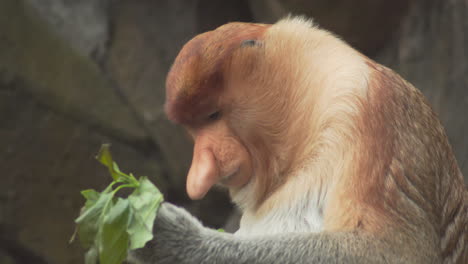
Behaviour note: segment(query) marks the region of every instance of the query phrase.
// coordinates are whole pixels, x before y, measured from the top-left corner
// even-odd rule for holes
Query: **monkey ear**
[[[260,46],[261,44],[262,43],[256,40],[250,39],[251,40],[246,40],[242,41],[241,46],[241,47],[245,47]]]

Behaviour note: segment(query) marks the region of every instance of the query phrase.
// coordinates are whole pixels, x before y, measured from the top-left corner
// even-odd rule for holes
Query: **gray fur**
[[[220,232],[202,226],[200,222],[183,209],[167,203],[163,203],[154,225],[154,239],[143,248],[130,252],[129,262],[138,264],[195,263],[236,263],[240,264],[253,263],[280,263],[284,264],[293,263],[409,263],[403,251],[396,252],[385,247],[385,243],[375,238],[354,232],[344,233],[290,233],[260,236],[242,237],[227,233]]]

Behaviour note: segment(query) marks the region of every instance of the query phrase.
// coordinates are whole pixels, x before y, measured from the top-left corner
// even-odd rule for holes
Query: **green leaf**
[[[110,148],[110,144],[103,144],[101,147],[99,152],[96,158],[100,163],[104,165],[108,168],[109,172],[114,180],[114,183],[125,183],[134,185],[138,185],[138,182],[132,174],[128,175],[124,173],[119,169],[118,165],[114,162],[111,154],[109,148]]]
[[[112,202],[113,193],[102,193],[99,197],[89,208],[85,208],[84,212],[74,221],[79,224],[78,229],[78,234],[81,242],[84,247],[87,248],[91,247],[96,239],[96,235],[103,217],[108,209],[107,209]]]
[[[126,257],[129,244],[129,236],[127,232],[127,228],[131,212],[128,200],[119,198],[117,202],[104,217],[99,245],[100,264],[120,264]]]
[[[120,171],[119,167],[113,160],[109,150],[109,145],[106,144],[102,146],[100,151],[96,158],[107,167],[112,176],[113,180],[105,190],[100,193],[91,189],[85,190],[81,192],[86,200],[85,205],[82,209],[80,216],[75,221],[77,224],[77,233],[83,246],[88,249],[85,258],[85,264],[120,264],[126,257],[129,248],[134,249],[143,247],[145,243],[153,238],[152,230],[157,211],[163,199],[161,192],[145,177],[141,177],[139,181],[130,173],[128,175]],[[134,188],[133,193],[126,199],[113,197],[121,188]]]
[[[97,160],[101,163],[107,167],[111,167],[113,163],[113,161],[112,156],[109,149],[110,149],[110,144],[102,144],[102,145],[96,157]]]
[[[85,264],[97,264],[98,262],[98,251],[96,247],[97,246],[93,246],[86,252],[85,257]]]
[[[103,144],[100,149],[97,156],[96,157],[97,160],[108,168],[110,173],[114,180],[114,182],[118,180],[120,176],[116,170],[114,168],[114,163],[109,148],[110,148],[110,144]]]
[[[89,189],[81,191],[81,193],[84,197],[86,200],[85,205],[85,209],[87,209],[91,207],[96,203],[100,196],[100,193],[92,189]]]
[[[157,211],[163,200],[163,197],[160,191],[145,177],[141,177],[139,187],[128,197],[133,213],[129,224],[128,231],[130,238],[130,249],[142,248],[147,242],[153,238],[153,234],[152,230]]]
[[[87,189],[89,190],[85,190],[81,191],[81,193],[84,197],[86,200],[85,205],[81,210],[81,215],[88,209],[95,205],[100,196],[100,193],[92,189]],[[78,226],[77,226],[72,236],[69,241],[69,243],[72,243],[74,241],[79,229]],[[88,240],[87,238],[88,242],[85,242],[86,245],[93,242]],[[87,227],[82,227],[85,228]]]

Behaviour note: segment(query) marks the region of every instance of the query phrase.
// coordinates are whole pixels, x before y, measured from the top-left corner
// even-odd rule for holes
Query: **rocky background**
[[[83,252],[78,243],[67,243],[74,230],[74,219],[84,201],[78,191],[89,188],[102,189],[110,180],[105,169],[93,159],[102,143],[111,143],[115,158],[124,171],[150,176],[165,194],[168,200],[184,206],[213,228],[223,226],[234,210],[223,190],[212,191],[204,201],[190,202],[185,193],[185,177],[191,157],[191,143],[180,129],[168,123],[162,111],[165,75],[182,45],[195,35],[230,21],[273,22],[289,14],[300,14],[312,17],[321,27],[331,30],[368,56],[394,69],[424,92],[443,121],[464,175],[468,176],[468,30],[468,2],[464,0],[347,0],[130,0],[0,0],[0,263],[10,264],[53,263],[62,264],[83,263]]]

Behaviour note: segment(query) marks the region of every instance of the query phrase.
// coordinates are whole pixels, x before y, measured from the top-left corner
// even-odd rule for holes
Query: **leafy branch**
[[[80,215],[75,221],[77,225],[77,233],[82,244],[88,250],[85,256],[85,264],[94,264],[98,263],[105,264],[120,264],[126,259],[128,250],[142,248],[147,242],[153,238],[153,225],[158,208],[163,201],[163,194],[145,177],[135,178],[133,174],[127,174],[122,172],[112,158],[109,148],[109,144],[103,144],[96,158],[98,161],[107,167],[113,179],[109,186],[101,192],[90,189],[81,192],[86,201]],[[130,188],[134,190],[126,199],[114,195],[123,188]],[[75,234],[71,240],[73,241]]]

